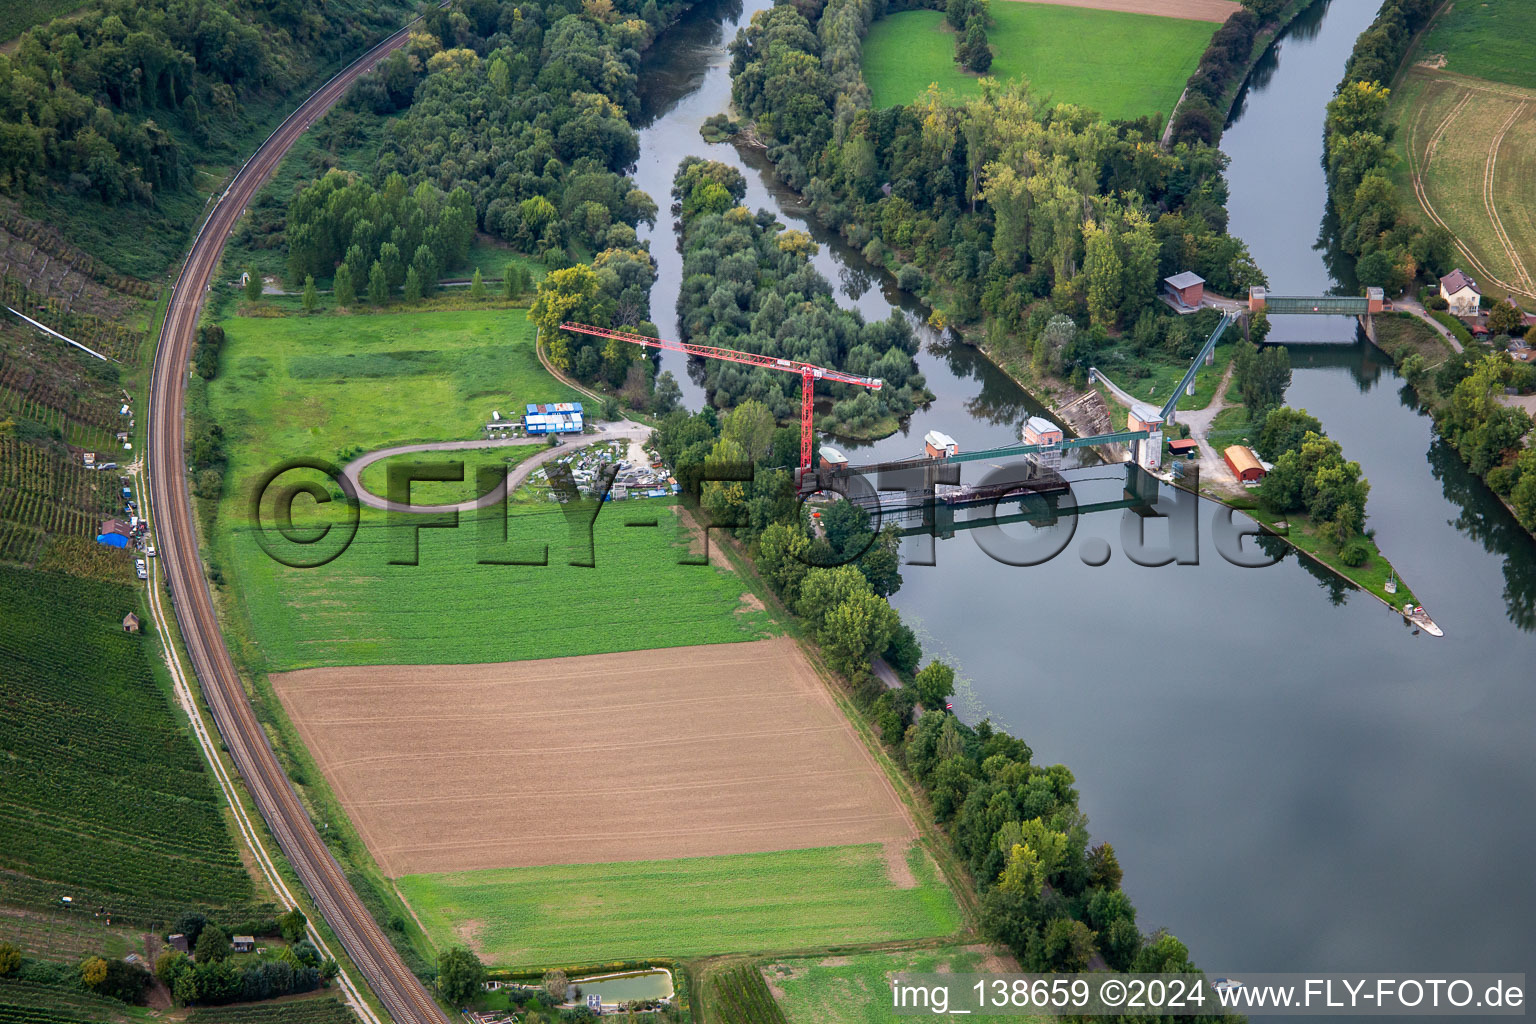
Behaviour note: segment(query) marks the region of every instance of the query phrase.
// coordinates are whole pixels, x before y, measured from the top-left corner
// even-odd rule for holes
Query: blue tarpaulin
[[[123,536],[115,534],[101,534],[96,537],[98,543],[117,548],[126,548],[128,545],[128,539]]]

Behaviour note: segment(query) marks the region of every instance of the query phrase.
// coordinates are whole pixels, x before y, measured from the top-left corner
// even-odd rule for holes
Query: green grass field
[[[461,518],[457,529],[413,529],[368,508],[354,542],[343,555],[321,568],[292,569],[267,557],[246,525],[227,530],[224,564],[267,671],[338,665],[484,663],[749,640],[774,634],[768,613],[746,610],[740,600],[745,585],[733,575],[710,566],[678,564],[692,557],[674,507],[659,499],[605,504],[591,531],[592,568],[569,565],[588,556],[584,531],[574,528],[557,507],[515,508],[507,518],[508,545],[491,547],[481,529],[499,529],[500,509]],[[547,545],[548,565],[478,565],[482,556],[536,561]],[[410,557],[412,532],[419,536],[418,565],[389,564]],[[656,522],[655,527],[630,527],[635,520]]]
[[[220,375],[208,387],[209,413],[224,429],[230,462],[212,544],[259,667],[271,671],[330,665],[490,662],[755,639],[771,628],[766,613],[740,611],[741,581],[712,567],[678,563],[691,556],[674,509],[661,502],[622,502],[605,506],[594,525],[595,568],[572,567],[588,555],[584,533],[573,543],[572,525],[554,504],[517,505],[507,524],[508,545],[488,548],[481,526],[500,531],[499,509],[488,517],[464,516],[458,528],[420,530],[419,566],[392,565],[410,546],[413,530],[395,528],[395,517],[365,508],[356,540],[343,555],[319,569],[288,568],[264,554],[250,526],[248,501],[259,476],[287,458],[311,455],[342,464],[361,453],[409,441],[474,439],[494,409],[513,414],[527,402],[581,400],[545,372],[533,352],[533,331],[522,310],[337,317],[229,318]],[[536,559],[547,544],[549,566],[478,564],[482,558]],[[472,489],[468,482],[413,487],[418,500],[436,500],[430,487]],[[305,497],[296,502],[296,523],[315,523],[313,504]],[[654,528],[626,527],[634,519],[656,521]]]
[[[866,845],[675,860],[508,869],[400,878],[399,886],[440,949],[470,939],[488,963],[497,967],[791,949],[948,935],[962,924],[958,909],[928,856],[914,845],[906,856],[918,885],[900,890],[889,880],[880,845]]]
[[[1437,365],[1452,354],[1452,350],[1440,334],[1417,317],[1407,313],[1377,315],[1373,318],[1379,347],[1396,358],[1400,352],[1406,349],[1422,356],[1430,368]]]
[[[777,960],[764,965],[763,970],[788,1020],[796,1024],[887,1024],[892,1020],[890,978],[897,972],[930,973],[991,973],[1000,969],[986,964],[987,956],[982,947],[951,947],[935,949],[866,953],[842,957]],[[999,1016],[974,1013],[965,1020],[991,1024],[1020,1023],[1043,1019],[1027,1016]]]
[[[1167,114],[1173,107],[1217,26],[1208,22],[1000,0],[989,7],[994,23],[988,34],[995,58],[989,76],[1000,80],[1027,79],[1035,96],[1088,107],[1109,119],[1130,119],[1154,113]],[[874,23],[865,39],[862,68],[876,107],[911,103],[931,83],[962,96],[979,95],[979,77],[962,72],[953,60],[954,36],[938,11],[919,10],[896,13]]]
[[[1536,39],[1536,5],[1527,0],[1480,0],[1474,3],[1459,3],[1442,15],[1423,37],[1414,55],[1419,60],[1442,54],[1447,60],[1446,70],[1463,75],[1528,88],[1536,89],[1536,62],[1532,55],[1532,41]]]
[[[1136,357],[1124,340],[1110,346],[1097,356],[1099,366],[1114,383],[1138,399],[1160,408],[1181,381],[1189,366],[1189,360],[1179,359],[1160,352],[1150,352],[1140,357]],[[1194,380],[1195,395],[1181,397],[1177,408],[1184,411],[1204,409],[1209,406],[1235,352],[1234,338],[1240,337],[1235,330],[1225,335],[1214,351],[1214,363],[1208,367],[1202,365]],[[1132,376],[1129,370],[1133,365],[1148,372],[1146,377]],[[1113,409],[1116,401],[1105,391],[1106,400]],[[1199,337],[1202,344],[1208,335]]]
[[[1392,144],[1399,157],[1392,172],[1405,210],[1423,225],[1433,221],[1422,205],[1425,199],[1476,261],[1459,251],[1455,260],[1477,279],[1485,294],[1499,298],[1509,292],[1526,305],[1536,293],[1536,150],[1536,91],[1470,80],[1421,67],[1411,67],[1401,78],[1390,102],[1389,115],[1398,127]],[[1415,191],[1415,174],[1422,183],[1422,194]]]
[[[1219,456],[1227,448],[1236,444],[1246,444],[1256,439],[1256,432],[1253,428],[1247,407],[1240,405],[1223,408],[1216,416],[1206,436],[1212,450]]]
[[[334,459],[349,451],[364,452],[407,442],[480,438],[493,410],[517,415],[528,402],[582,401],[582,396],[550,377],[534,355],[534,330],[522,309],[343,316],[234,317],[221,321],[227,335],[219,375],[208,388],[209,413],[224,429],[234,477],[263,471],[278,460],[303,455]]]

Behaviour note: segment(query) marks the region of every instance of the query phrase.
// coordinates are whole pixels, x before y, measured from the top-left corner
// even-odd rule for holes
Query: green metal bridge
[[[1354,316],[1365,315],[1371,312],[1370,299],[1363,296],[1290,296],[1268,295],[1264,300],[1266,311],[1271,314],[1285,314],[1350,315]]]

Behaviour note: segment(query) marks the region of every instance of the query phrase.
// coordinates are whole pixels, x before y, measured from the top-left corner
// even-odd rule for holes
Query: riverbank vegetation
[[[1343,83],[1329,107],[1326,138],[1331,199],[1340,222],[1339,245],[1357,258],[1356,269],[1362,284],[1381,284],[1392,292],[1411,285],[1422,271],[1433,275],[1448,271],[1455,255],[1450,231],[1438,223],[1426,228],[1401,205],[1402,169],[1390,143],[1403,116],[1389,113],[1390,92],[1381,83],[1390,82],[1414,52],[1414,35],[1427,27],[1437,8],[1432,0],[1385,0],[1373,26],[1357,40]],[[1462,324],[1454,325],[1465,350],[1442,360],[1398,342],[1390,348],[1400,371],[1435,418],[1438,431],[1474,472],[1502,498],[1525,529],[1536,533],[1536,457],[1522,442],[1533,424],[1527,412],[1502,400],[1508,394],[1536,391],[1536,370],[1508,356],[1509,336],[1523,334],[1525,325],[1505,306],[1494,323],[1506,332],[1488,343],[1475,342]],[[1502,5],[1457,13],[1466,26],[1439,35],[1450,50],[1472,38],[1485,38],[1493,25],[1509,27],[1512,7]],[[1408,173],[1422,190],[1432,184],[1431,174],[1417,162],[1428,159],[1433,144],[1418,132],[1407,139]],[[1479,150],[1476,174],[1493,174],[1484,164],[1484,147]],[[1428,102],[1429,94],[1417,89],[1410,91],[1416,102]],[[1480,245],[1477,232],[1462,244]],[[1506,244],[1506,257],[1518,260]],[[1450,115],[1439,129],[1452,125]],[[1438,319],[1447,314],[1431,309]],[[1425,39],[1436,38],[1436,28]]]
[[[1317,0],[1242,0],[1244,10],[1234,13],[1212,37],[1193,75],[1189,77],[1169,130],[1170,142],[1217,144],[1237,96],[1256,63],[1279,33]]]
[[[1406,55],[1416,32],[1425,26],[1435,6],[1434,0],[1385,0],[1373,25],[1360,36],[1346,66],[1345,77],[1329,106],[1325,126],[1325,157],[1331,204],[1336,220],[1332,242],[1353,261],[1360,285],[1383,287],[1389,295],[1399,294],[1422,274],[1437,276],[1450,272],[1455,255],[1450,233],[1438,225],[1423,227],[1407,214],[1393,180],[1392,127],[1387,118],[1389,85]]]
[[[1069,350],[1054,341],[1041,363],[1059,375],[1084,377],[1096,354],[1158,309],[1159,281],[1172,273],[1194,269],[1217,292],[1236,294],[1265,281],[1242,242],[1226,234],[1224,157],[1201,144],[1161,151],[1153,119],[1107,124],[1080,107],[1043,105],[1024,85],[984,85],[982,95],[955,106],[932,90],[911,105],[873,111],[858,66],[860,30],[872,9],[866,0],[831,0],[814,26],[790,5],[760,13],[732,45],[733,99],[753,119],[781,176],[803,193],[814,214],[937,310],[936,321],[982,336],[1004,362],[1030,364],[1053,317],[1066,316],[1077,328]],[[1154,315],[1141,337],[1166,342]]]
[[[838,307],[830,284],[809,261],[816,245],[803,231],[783,230],[765,214],[754,216],[740,204],[745,195],[746,181],[730,166],[691,157],[684,160],[674,181],[673,196],[680,204],[682,218],[683,284],[677,303],[684,340],[836,368],[849,373],[881,378],[884,386],[877,391],[823,381],[817,384],[818,397],[832,403],[819,428],[831,434],[861,438],[884,436],[896,431],[899,420],[932,398],[914,363],[918,339],[898,311],[882,322],[866,323],[860,314]],[[712,404],[724,410],[749,399],[763,405],[777,422],[791,422],[799,416],[801,382],[796,374],[712,360],[703,366]]]
[[[1055,103],[1069,103],[1099,112],[1105,119],[1153,118],[1161,126],[1179,100],[1181,83],[1196,66],[1216,27],[1210,22],[1004,0],[985,5],[956,3],[921,5],[935,8],[888,13],[873,21],[863,48],[862,67],[876,109],[917,103],[931,83],[953,98],[981,95],[983,74],[1000,83],[1027,82],[1031,93]],[[1066,58],[1060,46],[1065,39],[1073,40],[1071,57]]]

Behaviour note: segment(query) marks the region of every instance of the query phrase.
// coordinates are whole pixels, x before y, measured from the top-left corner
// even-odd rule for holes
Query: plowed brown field
[[[307,746],[384,872],[390,876],[490,868],[720,855],[895,840],[915,833],[892,788],[792,639],[782,639],[499,664],[323,668],[273,675],[272,684]]]

